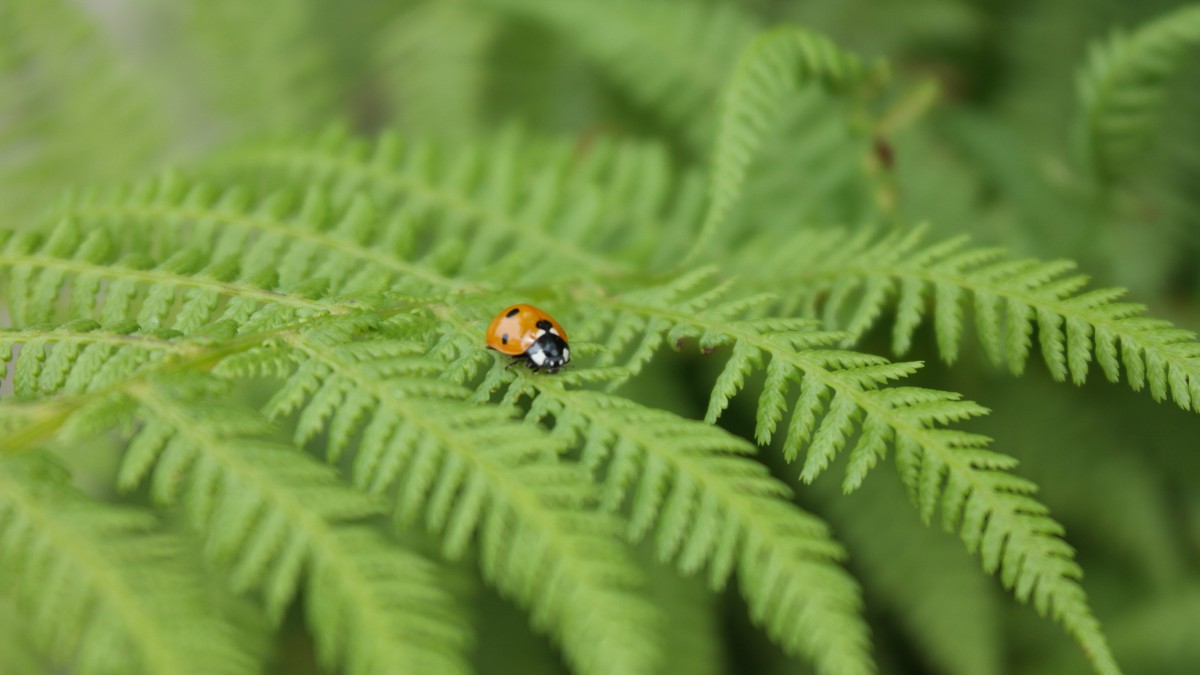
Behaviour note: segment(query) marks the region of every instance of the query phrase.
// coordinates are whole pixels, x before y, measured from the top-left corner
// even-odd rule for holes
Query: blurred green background
[[[1173,74],[1147,151],[1112,177],[1099,176],[1080,149],[1082,105],[1076,81],[1091,44],[1184,5],[1162,0],[906,0],[678,0],[667,2],[548,0],[252,0],[0,0],[0,215],[6,228],[36,227],[68,193],[199,161],[236,144],[339,125],[369,136],[388,129],[463,145],[518,125],[531,133],[577,140],[611,137],[660,144],[677,167],[703,170],[723,84],[747,41],[761,28],[793,22],[827,34],[848,49],[889,62],[893,76],[859,118],[847,118],[834,101],[802,96],[760,159],[742,208],[745,221],[791,219],[808,226],[929,222],[939,235],[963,233],[1021,254],[1074,259],[1101,285],[1123,285],[1155,315],[1194,329],[1200,279],[1200,52],[1193,52]],[[1200,673],[1200,462],[1194,416],[1097,379],[1082,388],[1054,384],[1037,362],[1020,378],[994,370],[974,347],[952,366],[941,363],[931,336],[924,333],[910,357],[928,362],[919,384],[960,392],[995,410],[978,428],[1022,460],[1021,474],[1037,482],[1087,571],[1085,586],[1127,673]],[[1083,657],[1057,627],[1009,599],[953,538],[923,528],[894,483],[877,479],[846,499],[831,478],[801,492],[801,502],[827,518],[851,551],[849,567],[864,585],[881,667],[886,673],[1086,673]],[[722,611],[683,616],[721,632],[722,643],[697,642],[697,661],[728,665],[731,673],[806,673],[751,629],[735,595],[714,599]],[[496,599],[481,602],[481,672],[538,673],[562,669],[544,641],[527,634],[519,614]],[[702,417],[710,378],[684,357],[661,358],[632,395],[695,417]],[[660,592],[695,599],[694,589],[664,571]],[[737,432],[752,434],[753,410],[741,409],[724,421]],[[860,348],[886,354],[883,330]],[[305,672],[311,667],[302,655],[281,672]]]

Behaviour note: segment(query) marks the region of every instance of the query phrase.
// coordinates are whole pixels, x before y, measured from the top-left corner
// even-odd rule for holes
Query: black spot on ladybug
[[[507,333],[506,333],[501,336],[501,340],[502,344],[507,344],[509,337]]]
[[[509,318],[513,317],[514,316],[520,312],[519,308],[514,308],[509,311],[505,316]]]
[[[548,331],[552,329],[552,324],[548,320],[539,320],[536,324],[537,328]]]

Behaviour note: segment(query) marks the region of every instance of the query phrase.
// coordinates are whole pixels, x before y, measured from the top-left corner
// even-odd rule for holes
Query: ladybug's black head
[[[524,355],[529,366],[536,371],[545,370],[553,373],[567,364],[570,359],[570,352],[567,343],[556,333],[544,332],[527,350]]]

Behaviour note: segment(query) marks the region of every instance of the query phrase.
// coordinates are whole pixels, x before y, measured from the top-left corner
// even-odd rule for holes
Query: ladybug
[[[535,371],[554,372],[566,365],[570,359],[566,333],[558,322],[545,312],[529,304],[517,304],[502,310],[490,323],[486,332],[487,347],[524,361],[526,365]]]

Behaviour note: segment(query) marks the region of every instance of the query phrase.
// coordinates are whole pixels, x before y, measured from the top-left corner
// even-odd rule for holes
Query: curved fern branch
[[[951,393],[908,387],[878,388],[914,372],[920,364],[890,362],[880,357],[827,348],[844,337],[835,333],[799,332],[775,319],[733,321],[726,316],[684,312],[669,308],[630,304],[614,298],[609,304],[624,311],[660,318],[674,325],[667,339],[698,337],[702,348],[732,345],[732,354],[716,384],[710,400],[708,419],[713,421],[744,386],[747,375],[770,358],[758,407],[756,436],[762,444],[771,441],[787,410],[789,386],[798,379],[800,386],[782,448],[789,461],[807,450],[800,478],[809,482],[826,469],[836,455],[850,446],[844,489],[853,490],[893,446],[901,477],[926,522],[940,509],[944,527],[957,531],[971,553],[980,555],[987,573],[996,573],[1021,602],[1031,601],[1039,612],[1055,618],[1078,642],[1098,672],[1108,675],[1120,672],[1078,581],[1082,572],[1073,559],[1073,551],[1060,537],[1063,528],[1047,515],[1047,509],[1032,497],[1035,485],[1007,472],[1017,464],[1013,458],[985,449],[989,438],[940,426],[985,414],[986,410]]]
[[[17,600],[35,640],[48,653],[72,664],[77,672],[94,675],[140,673],[160,675],[200,673],[219,675],[251,674],[260,670],[233,629],[206,602],[200,570],[187,564],[186,548],[171,536],[159,532],[157,520],[145,512],[93,502],[69,487],[67,473],[41,455],[0,456],[0,589]]]
[[[708,565],[710,586],[721,589],[735,570],[753,619],[787,650],[813,661],[821,673],[875,673],[869,650],[868,629],[861,615],[861,600],[856,582],[837,563],[845,554],[822,521],[791,504],[787,487],[772,478],[765,466],[745,456],[754,453],[753,445],[723,430],[640,405],[607,393],[566,389],[564,377],[556,381],[523,373],[512,385],[505,399],[514,401],[524,393],[532,399],[529,419],[554,418],[554,433],[583,446],[583,465],[596,469],[607,463],[601,506],[610,512],[620,508],[632,489],[628,534],[636,542],[654,528],[657,555],[665,561],[674,559],[681,572],[692,573]],[[570,380],[585,380],[603,371],[575,371]]]
[[[323,666],[361,675],[386,671],[465,673],[463,617],[456,612],[428,562],[390,543],[373,528],[353,521],[380,512],[378,504],[339,482],[331,470],[294,449],[264,439],[265,423],[244,409],[216,405],[194,397],[196,393],[214,394],[213,382],[200,381],[136,383],[127,388],[144,425],[132,439],[121,466],[118,484],[128,490],[150,475],[152,498],[163,504],[182,502],[192,524],[205,536],[208,555],[231,566],[231,581],[237,589],[261,588],[268,613],[278,621],[303,582],[307,616]]]
[[[1128,170],[1145,150],[1156,127],[1155,122],[1170,77],[1184,62],[1185,55],[1200,46],[1200,4],[1179,8],[1146,24],[1132,33],[1116,32],[1106,40],[1092,46],[1086,63],[1078,74],[1078,86],[1082,109],[1079,125],[1085,159],[1102,180],[1111,180]]]
[[[922,230],[870,240],[866,237],[829,239],[834,247],[818,247],[803,262],[805,273],[782,280],[774,277],[769,284],[789,283],[799,288],[794,304],[822,305],[826,322],[848,326],[849,342],[869,328],[898,293],[893,345],[898,354],[908,350],[913,334],[931,305],[939,349],[946,361],[955,361],[964,330],[963,303],[969,298],[974,309],[976,333],[992,363],[1006,363],[1014,373],[1021,373],[1029,357],[1035,325],[1043,358],[1054,379],[1084,383],[1094,359],[1109,381],[1118,382],[1122,368],[1133,390],[1147,388],[1156,401],[1169,398],[1182,408],[1200,411],[1200,345],[1195,334],[1163,320],[1146,317],[1143,305],[1118,301],[1125,291],[1110,288],[1084,290],[1088,278],[1074,273],[1074,264],[1064,260],[1046,262],[1029,259],[1006,259],[999,249],[971,249],[963,237],[920,248]]]
[[[328,426],[330,457],[338,457],[361,427],[361,436],[353,461],[354,481],[360,488],[379,495],[401,482],[396,495],[396,518],[408,522],[423,513],[428,528],[441,534],[447,556],[459,556],[477,535],[482,572],[502,593],[530,609],[536,629],[552,632],[570,661],[581,673],[649,673],[655,666],[655,613],[629,590],[640,581],[638,571],[616,539],[616,521],[593,510],[594,487],[582,469],[556,459],[562,444],[535,427],[516,423],[500,408],[470,405],[467,391],[435,377],[445,365],[418,355],[425,351],[424,343],[395,339],[354,339],[373,324],[367,319],[334,321],[283,339],[278,343],[298,365],[267,407],[275,417],[299,410],[295,440],[303,443]],[[273,359],[262,350],[229,366],[235,372],[256,367],[256,358]]]

